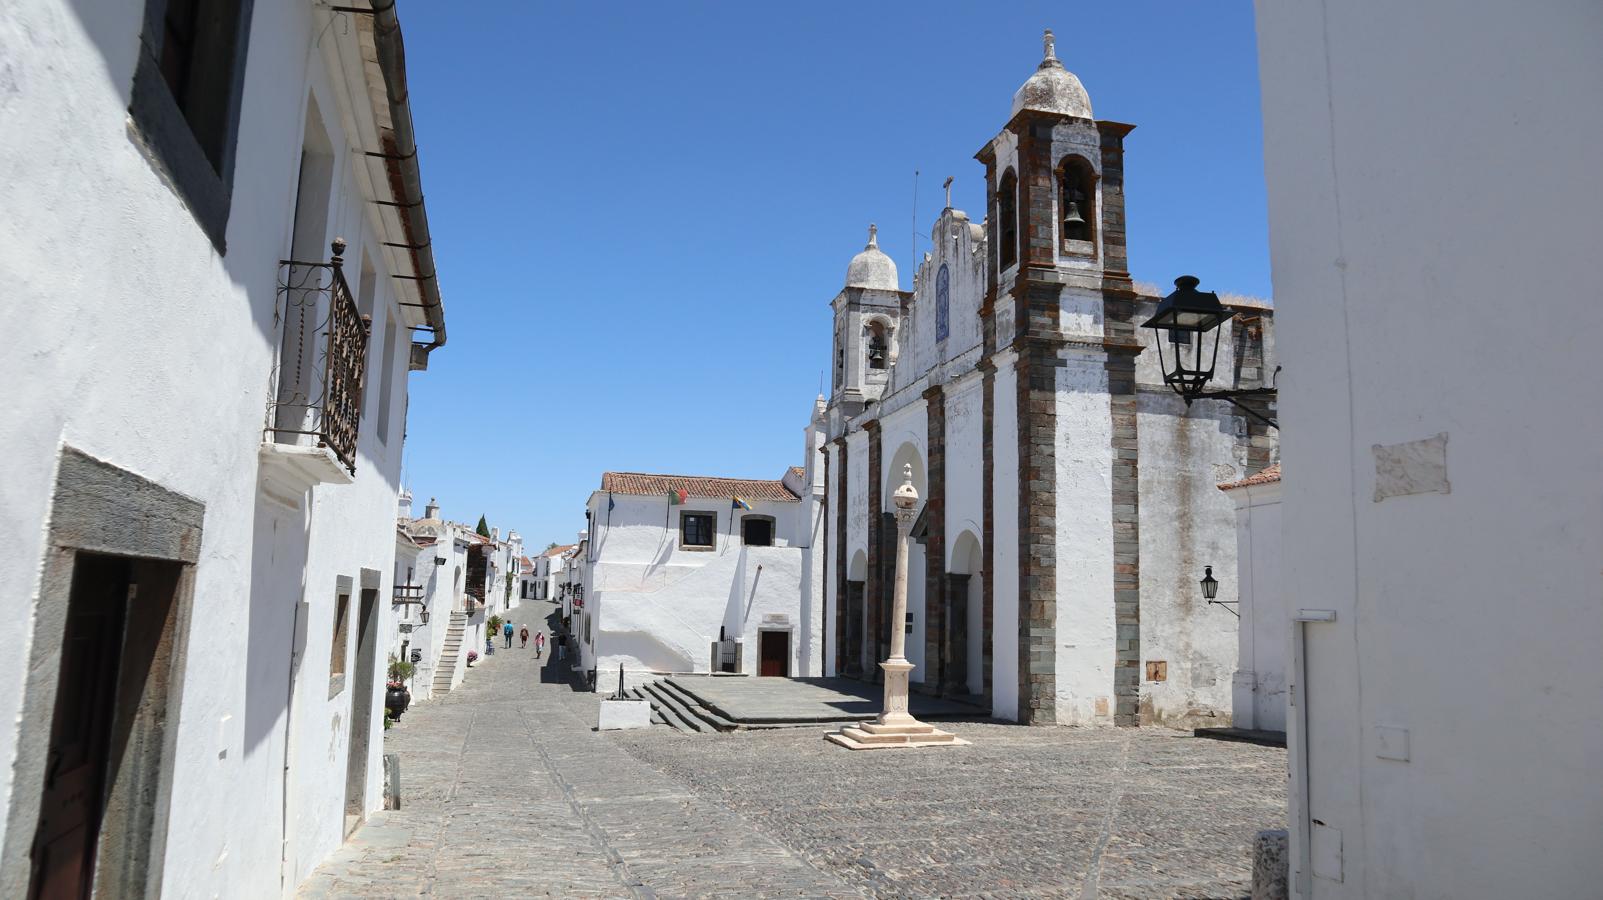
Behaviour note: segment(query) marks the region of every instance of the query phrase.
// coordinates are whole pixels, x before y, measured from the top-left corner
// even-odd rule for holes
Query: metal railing
[[[274,391],[268,405],[264,440],[293,444],[314,443],[331,450],[354,476],[371,317],[360,314],[342,270],[345,242],[338,238],[331,244],[333,254],[329,262],[280,261],[275,317],[283,335],[281,353],[273,381]]]

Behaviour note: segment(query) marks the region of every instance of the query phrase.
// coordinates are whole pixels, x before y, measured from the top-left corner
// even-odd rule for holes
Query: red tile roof
[[[522,566],[527,569],[532,570],[534,566],[533,562],[528,556],[523,556],[519,558]]]
[[[545,552],[545,556],[554,558],[560,556],[567,551],[575,547],[577,545],[559,545],[551,548]]]
[[[700,476],[665,475],[619,472],[604,472],[600,490],[616,493],[647,496],[654,495],[666,496],[670,491],[685,490],[690,497],[727,499],[736,496],[749,500],[766,500],[795,502],[800,499],[782,484],[781,480],[740,479]]]
[[[1229,490],[1237,488],[1279,482],[1281,478],[1281,469],[1280,464],[1276,463],[1254,475],[1237,481],[1221,484],[1217,487],[1221,490]]]

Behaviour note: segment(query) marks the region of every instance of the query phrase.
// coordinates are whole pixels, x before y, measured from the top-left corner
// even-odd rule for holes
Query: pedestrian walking
[[[561,661],[565,659],[565,641],[559,637],[554,639],[556,642],[556,656],[557,660]]]
[[[510,649],[514,630],[514,624],[507,620],[503,627],[503,631],[505,639],[505,647]]]
[[[545,641],[545,637],[543,632],[537,632],[535,638],[535,643],[536,657],[540,659]]]
[[[521,628],[520,635],[520,648],[526,648],[528,643],[529,635],[529,631],[526,625]]]

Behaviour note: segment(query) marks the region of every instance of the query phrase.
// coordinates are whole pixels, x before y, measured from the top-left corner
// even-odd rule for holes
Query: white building
[[[1235,580],[1238,616],[1238,660],[1232,683],[1232,726],[1241,729],[1285,733],[1287,716],[1287,658],[1290,647],[1290,599],[1283,590],[1281,578],[1281,471],[1278,463],[1250,477],[1219,486],[1235,504],[1237,545]],[[1228,583],[1232,573],[1219,572],[1217,577]]]
[[[417,666],[410,686],[414,703],[448,692],[461,684],[467,674],[467,652],[483,653],[491,636],[486,623],[497,614],[506,619],[518,603],[522,550],[521,537],[514,531],[501,541],[499,529],[492,528],[490,537],[478,534],[473,527],[442,518],[438,503],[431,498],[421,518],[408,518],[409,509],[403,505],[398,530],[417,546],[417,563],[406,571],[407,581],[398,581],[394,598],[396,621],[392,645]],[[401,578],[402,564],[397,560],[397,579]]]
[[[1265,424],[1218,399],[1187,405],[1164,385],[1151,331],[1138,326],[1155,312],[1157,292],[1132,282],[1126,265],[1124,192],[1124,144],[1133,126],[1093,118],[1088,92],[1056,59],[1049,33],[1045,58],[1015,95],[1004,126],[979,152],[987,184],[986,224],[948,206],[932,225],[933,244],[903,292],[893,260],[879,250],[873,229],[833,299],[832,392],[811,426],[826,437],[822,663],[824,673],[876,679],[894,627],[907,627],[914,689],[977,701],[999,718],[1037,724],[1228,724],[1237,648],[1235,617],[1204,604],[1196,585],[1206,564],[1227,572],[1236,565],[1231,502],[1214,488],[1273,463],[1275,435]],[[1273,312],[1264,301],[1225,297],[1238,316],[1224,327],[1217,363],[1219,387],[1266,387],[1274,369]],[[923,503],[909,555],[908,623],[890,622],[895,533],[890,496],[908,465]]]
[[[595,670],[598,691],[616,688],[620,664],[630,684],[666,673],[703,673],[718,670],[754,675],[793,676],[820,674],[820,620],[815,595],[820,561],[813,552],[820,522],[819,503],[805,469],[797,467],[775,480],[742,479],[607,472],[587,503],[594,536],[588,558],[589,579],[574,618],[574,631],[582,648],[582,667]],[[727,665],[715,658],[721,638],[734,643]]]
[[[1596,897],[1603,880],[1603,607],[1603,438],[1597,347],[1603,346],[1603,309],[1596,292],[1603,135],[1603,10],[1595,3],[1334,2],[1261,0],[1257,16],[1274,291],[1282,306],[1284,461],[1284,577],[1297,618],[1290,679],[1298,685],[1290,736],[1294,884],[1303,897]]]
[[[0,7],[0,55],[6,70],[0,145],[0,276],[12,301],[0,374],[12,391],[0,445],[8,467],[0,499],[0,611],[15,637],[0,669],[1,896],[286,896],[382,798],[382,692],[408,377],[446,337],[413,138],[395,9],[355,15],[310,2],[99,3],[23,0]]]

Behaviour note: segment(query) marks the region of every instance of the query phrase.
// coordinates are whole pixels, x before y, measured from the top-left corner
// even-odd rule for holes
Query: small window
[[[252,0],[147,0],[140,48],[129,108],[129,115],[205,231],[221,252],[228,218]]]
[[[936,301],[936,342],[944,342],[949,336],[950,304],[950,278],[948,266],[944,262],[937,273],[935,293]]]
[[[715,540],[716,514],[711,512],[681,512],[681,548],[709,549],[714,546]]]
[[[747,516],[741,519],[743,545],[748,546],[772,546],[774,537],[774,521],[771,517],[763,516]]]
[[[1003,176],[998,185],[997,207],[999,268],[1005,269],[1015,264],[1018,259],[1018,212],[1017,179],[1010,168]]]
[[[331,679],[338,679],[345,675],[347,667],[347,654],[349,614],[349,593],[342,593],[337,595],[334,613],[333,633],[331,646],[330,675]],[[331,691],[337,691],[337,686],[331,684]]]

